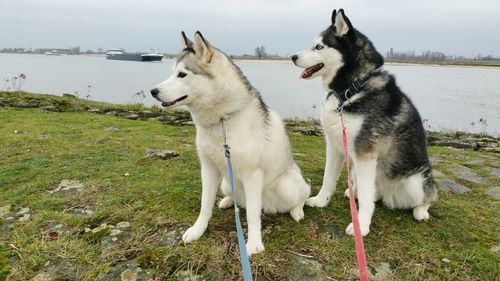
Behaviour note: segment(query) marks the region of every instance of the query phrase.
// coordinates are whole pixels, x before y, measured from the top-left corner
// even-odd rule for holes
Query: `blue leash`
[[[239,214],[239,209],[236,203],[235,191],[234,184],[234,179],[232,165],[230,153],[230,148],[227,142],[227,135],[225,126],[225,122],[223,118],[221,118],[221,123],[224,142],[224,147],[225,155],[227,162],[229,178],[233,199],[234,203],[235,217],[240,255],[240,259],[243,271],[243,276],[245,281],[252,281],[252,275],[248,255],[246,250],[245,241],[242,229],[241,222]]]

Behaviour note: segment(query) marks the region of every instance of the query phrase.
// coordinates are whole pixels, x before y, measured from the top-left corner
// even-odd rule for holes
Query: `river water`
[[[55,94],[71,93],[94,100],[118,103],[142,103],[150,105],[159,103],[149,96],[149,90],[170,75],[173,60],[146,63],[142,62],[106,60],[103,56],[57,56],[10,54],[0,54],[0,90],[11,90],[13,87],[11,78],[21,73],[27,74],[22,89],[29,92]],[[500,68],[391,64],[384,68],[394,74],[400,87],[412,100],[419,110],[427,128],[433,130],[456,130],[485,133],[500,136]],[[322,102],[326,95],[319,78],[312,80],[298,80],[301,70],[286,61],[237,61],[236,63],[252,83],[261,93],[266,103],[283,117],[318,118]],[[144,98],[135,94],[142,91],[146,94]]]

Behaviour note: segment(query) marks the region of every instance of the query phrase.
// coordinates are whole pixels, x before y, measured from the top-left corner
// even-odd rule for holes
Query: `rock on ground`
[[[482,177],[475,172],[471,169],[461,165],[457,164],[456,164],[449,168],[448,167],[448,171],[449,171],[455,175],[455,176],[467,181],[479,184],[490,184],[490,181]]]
[[[495,168],[491,167],[486,167],[485,170],[487,170],[490,174],[491,177],[496,177],[494,178],[500,179],[500,169]]]
[[[58,259],[53,259],[48,261],[47,261],[43,267],[33,279],[33,281],[43,281],[64,280],[77,280],[77,276],[78,268],[74,262],[66,260]]]
[[[489,196],[494,197],[496,199],[500,199],[500,186],[497,186],[490,188],[485,194]]]
[[[153,277],[154,273],[150,270],[146,270],[141,268],[135,261],[124,261],[126,262],[119,263],[111,268],[105,275],[103,280],[109,280],[132,281],[150,281],[154,280]]]
[[[388,263],[382,262],[369,267],[369,276],[370,280],[377,281],[381,281],[392,280],[393,273]]]
[[[175,151],[169,150],[163,150],[149,149],[147,152],[147,157],[152,158],[156,158],[160,159],[165,160],[179,156],[179,153]]]
[[[445,192],[451,192],[457,194],[461,194],[465,193],[472,192],[472,189],[468,188],[453,181],[446,179],[442,179],[437,181],[440,189],[441,190]]]
[[[69,196],[81,193],[82,192],[84,187],[83,184],[76,180],[62,180],[61,182],[55,189],[48,191],[48,194],[52,195]]]
[[[316,260],[302,257],[296,257],[292,262],[288,268],[287,273],[288,280],[293,281],[301,281],[305,280],[312,281],[320,281],[327,280],[327,276],[324,270],[322,265]]]
[[[4,206],[0,207],[0,232],[7,230],[16,222],[21,222],[30,220],[31,216],[30,211],[30,209],[26,207],[17,207],[13,205],[9,204]]]
[[[182,244],[182,236],[184,233],[189,227],[184,225],[180,225],[182,226],[176,226],[170,227],[165,229],[161,235],[159,245],[162,246],[166,246],[174,248]]]
[[[438,170],[434,169],[432,169],[432,173],[433,177],[438,178],[444,178],[445,176],[445,174]]]

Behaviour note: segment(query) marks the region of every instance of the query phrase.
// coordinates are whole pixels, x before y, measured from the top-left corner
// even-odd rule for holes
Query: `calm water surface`
[[[12,87],[11,83],[4,80],[25,72],[27,79],[22,89],[31,92],[57,94],[77,92],[80,97],[90,95],[90,99],[118,103],[140,102],[150,105],[158,103],[149,96],[149,89],[166,79],[170,73],[173,60],[151,63],[107,60],[101,56],[56,56],[34,55],[0,54],[0,89],[6,90]],[[400,87],[413,101],[419,110],[428,128],[435,130],[460,130],[474,132],[485,132],[500,136],[500,68],[440,66],[406,65],[386,65],[385,69],[394,74]],[[301,70],[286,61],[273,62],[261,61],[238,61],[237,63],[251,82],[262,94],[267,104],[284,117],[318,118],[321,106],[326,94],[321,85],[320,79],[307,81],[298,79]],[[143,90],[147,97],[141,98],[134,95]]]

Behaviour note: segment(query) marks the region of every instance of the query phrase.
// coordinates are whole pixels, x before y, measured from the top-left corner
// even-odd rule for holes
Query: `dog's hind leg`
[[[340,175],[343,163],[343,159],[342,152],[335,148],[333,143],[327,139],[326,162],[322,186],[319,192],[316,196],[309,198],[306,202],[307,205],[313,207],[325,207],[329,202],[332,196],[336,189],[337,181]]]
[[[279,198],[275,201],[278,204],[282,206],[277,206],[278,211],[288,210],[291,216],[294,220],[298,222],[304,218],[304,214],[303,207],[310,193],[310,187],[304,180],[302,176],[298,167],[294,163],[294,167],[288,171],[288,173],[281,179],[276,188],[276,194]]]

